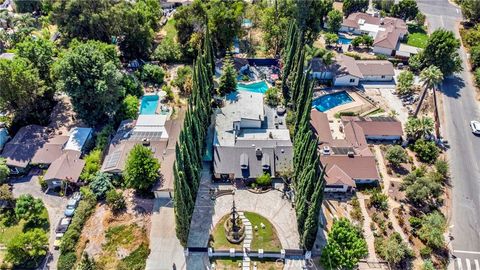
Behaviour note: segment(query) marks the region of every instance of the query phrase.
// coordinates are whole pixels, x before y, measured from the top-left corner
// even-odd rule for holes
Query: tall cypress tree
[[[323,199],[324,185],[324,176],[325,172],[324,168],[321,168],[321,173],[320,177],[316,181],[315,186],[315,190],[310,201],[311,202],[310,206],[308,210],[308,215],[305,222],[304,230],[301,241],[304,248],[308,250],[312,249],[315,241],[318,230],[319,220],[320,216],[319,216]],[[321,167],[321,164],[318,165]]]

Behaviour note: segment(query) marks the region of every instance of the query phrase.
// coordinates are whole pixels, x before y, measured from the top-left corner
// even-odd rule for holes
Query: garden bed
[[[234,270],[240,269],[239,264],[240,266],[242,262],[242,258],[238,257],[239,258],[212,258],[211,261],[212,265],[214,263],[217,270]],[[256,269],[261,270],[279,270],[283,269],[284,265],[283,261],[275,261],[263,259],[264,260],[259,260],[251,259],[251,266],[254,266],[256,262]]]

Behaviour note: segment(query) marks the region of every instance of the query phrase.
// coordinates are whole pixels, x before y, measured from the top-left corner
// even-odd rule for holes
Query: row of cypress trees
[[[286,47],[284,53],[284,64],[282,83],[282,88],[285,99],[288,99],[288,103],[292,109],[295,117],[293,141],[294,153],[293,166],[294,164],[293,183],[293,187],[295,191],[295,208],[297,219],[297,225],[300,236],[300,245],[307,250],[311,250],[314,244],[318,230],[319,220],[319,216],[323,199],[324,183],[325,172],[320,161],[318,151],[318,141],[310,127],[310,118],[313,89],[313,83],[310,69],[305,71],[305,48],[303,34],[293,22],[289,27]]]
[[[199,53],[193,65],[193,84],[192,93],[188,102],[188,108],[185,115],[184,125],[176,145],[176,160],[174,164],[174,204],[176,224],[176,234],[182,245],[186,247],[188,237],[191,219],[194,210],[196,197],[200,181],[200,175],[202,168],[202,159],[204,148],[204,143],[210,121],[211,109],[211,93],[213,89],[214,57],[212,46],[210,42],[210,34],[207,27],[202,49]]]

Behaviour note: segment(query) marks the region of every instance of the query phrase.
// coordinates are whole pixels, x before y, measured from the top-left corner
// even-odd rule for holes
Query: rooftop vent
[[[347,151],[347,156],[351,158],[355,157],[354,156],[354,152],[353,151],[349,151],[348,153]]]
[[[329,146],[324,146],[322,152],[324,155],[329,155],[331,154],[331,150]]]
[[[262,157],[263,153],[262,155],[262,149],[261,148],[257,148],[255,153],[256,153],[257,158],[258,158]]]
[[[149,146],[150,144],[150,140],[146,138],[143,138],[142,141],[142,145],[145,146]]]

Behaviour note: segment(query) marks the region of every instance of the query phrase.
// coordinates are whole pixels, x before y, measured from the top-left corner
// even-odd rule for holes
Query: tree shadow
[[[459,75],[455,75],[453,76],[445,79],[440,90],[442,93],[448,97],[454,98],[456,99],[460,97],[461,95],[460,93],[461,89],[465,87],[466,85],[463,79]]]

